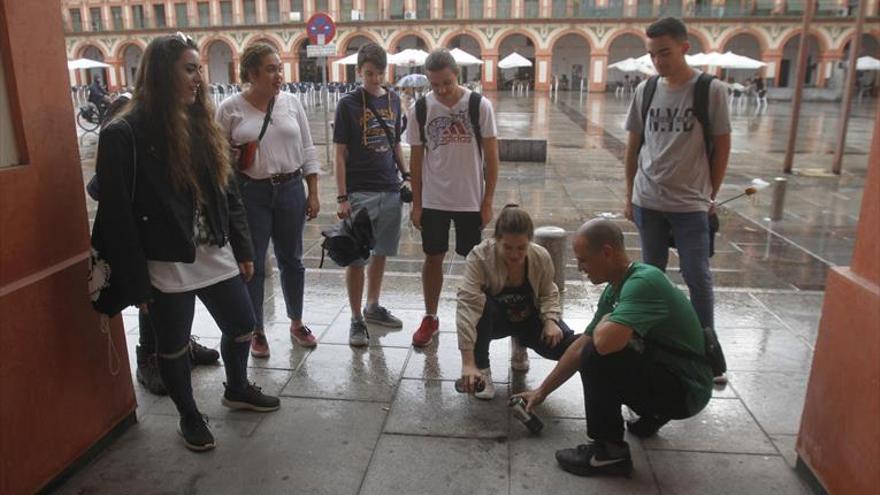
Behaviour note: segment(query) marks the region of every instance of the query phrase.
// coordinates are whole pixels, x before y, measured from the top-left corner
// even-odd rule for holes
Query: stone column
[[[797,469],[812,472],[827,493],[873,493],[880,484],[880,471],[876,468],[880,455],[880,392],[880,269],[880,174],[880,105],[876,105],[875,123],[851,267],[831,267],[827,277],[824,302],[796,449],[798,456]],[[858,414],[853,413],[854,404],[858,404]]]
[[[481,83],[484,90],[497,90],[497,79],[498,71],[497,66],[499,59],[499,54],[497,49],[484,49],[481,55],[483,62]]]
[[[210,79],[210,70],[208,70],[209,64],[209,60],[207,56],[200,56],[200,62],[203,67],[202,76],[206,84],[211,84],[212,82]]]
[[[782,48],[779,49],[770,49],[762,51],[761,58],[763,62],[767,63],[767,65],[764,69],[764,78],[773,80],[773,86],[778,87],[780,75],[780,66],[782,59]]]
[[[588,92],[602,92],[606,91],[607,79],[608,52],[596,49],[591,52],[590,65],[588,69]]]
[[[294,72],[293,67],[298,64],[294,61],[295,59],[294,55],[290,54],[282,54],[280,58],[282,62],[283,71],[284,75],[284,80],[287,82],[293,82]]]
[[[552,76],[551,72],[552,66],[551,64],[552,54],[551,50],[540,49],[536,49],[535,64],[535,91],[545,91],[549,89]]]
[[[107,70],[108,79],[106,82],[108,91],[114,91],[121,85],[119,77],[121,70],[122,62],[118,59],[109,57],[103,61],[111,66]]]
[[[819,57],[817,71],[817,80],[816,87],[823,88],[827,87],[827,83],[831,76],[834,66],[842,57],[842,53],[839,51],[823,52]]]

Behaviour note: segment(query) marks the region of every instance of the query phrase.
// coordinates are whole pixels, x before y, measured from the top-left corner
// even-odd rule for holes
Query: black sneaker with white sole
[[[179,419],[178,428],[178,432],[183,438],[186,447],[191,450],[197,452],[202,452],[215,448],[215,443],[214,438],[209,426],[207,417],[199,413],[195,415],[183,416]]]
[[[581,476],[631,476],[633,466],[628,444],[624,442],[604,442],[598,441],[593,443],[579,445],[573,449],[565,449],[556,451],[556,458],[561,468],[566,471]]]
[[[222,402],[223,405],[231,409],[248,410],[258,412],[271,412],[280,409],[280,402],[279,398],[262,393],[261,388],[250,382],[243,390],[237,391],[231,389],[224,383],[225,390]]]

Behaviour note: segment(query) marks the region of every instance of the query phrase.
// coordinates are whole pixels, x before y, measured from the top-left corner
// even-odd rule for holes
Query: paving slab
[[[409,351],[405,349],[377,347],[362,349],[344,345],[322,344],[317,347],[295,373],[281,392],[283,396],[376,401],[381,402],[390,402],[405,363]]]
[[[768,372],[730,372],[730,384],[742,399],[744,403],[765,431],[770,434],[798,434],[801,416],[805,398],[808,375],[800,373]]]
[[[506,385],[496,384],[496,397],[491,400],[481,400],[469,395],[456,392],[453,382],[445,381],[405,379],[401,381],[385,427],[385,433],[416,435],[472,438],[506,438],[508,434],[508,410],[507,406],[508,390]]]
[[[508,443],[494,440],[445,438],[384,434],[377,446],[361,491],[360,495],[386,495],[396,493],[408,493],[448,495],[505,495],[509,493],[508,460]]]
[[[643,445],[649,450],[678,450],[731,453],[758,453],[772,455],[778,452],[740,400],[724,399],[712,399],[703,411],[691,418],[669,422],[655,436],[642,440]]]
[[[792,469],[787,465],[781,456],[746,455],[661,451],[648,451],[648,456],[662,494],[687,495],[701,495],[705,494],[724,495],[757,494],[790,495],[811,495]]]

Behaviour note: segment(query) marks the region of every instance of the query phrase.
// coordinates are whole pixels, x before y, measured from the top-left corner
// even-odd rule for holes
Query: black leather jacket
[[[195,202],[192,193],[176,191],[169,180],[167,162],[157,150],[157,144],[151,139],[142,115],[132,113],[108,125],[100,134],[96,167],[99,195],[99,204],[93,234],[101,237],[102,253],[118,280],[124,280],[124,300],[129,304],[138,304],[150,300],[151,285],[146,260],[191,263],[195,260],[196,243],[194,233]],[[254,256],[250,233],[236,180],[233,175],[225,192],[217,186],[202,187],[206,202],[206,216],[220,246],[230,243],[237,262],[253,261]]]

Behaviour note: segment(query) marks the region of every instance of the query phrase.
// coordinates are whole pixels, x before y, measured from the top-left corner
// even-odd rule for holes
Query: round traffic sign
[[[319,40],[319,36],[323,34],[323,43],[329,43],[335,35],[336,31],[336,26],[334,21],[328,14],[321,12],[314,14],[308,20],[306,28],[308,38],[312,44],[317,44]]]

